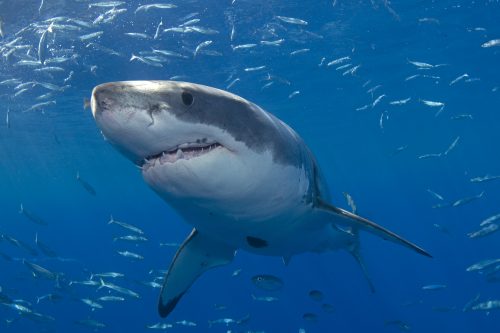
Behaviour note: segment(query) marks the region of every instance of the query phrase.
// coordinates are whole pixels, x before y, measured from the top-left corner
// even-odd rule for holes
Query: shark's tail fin
[[[360,251],[359,233],[357,229],[353,228],[350,232],[355,236],[355,240],[352,245],[348,248],[349,253],[350,253],[359,265],[368,284],[371,292],[375,294],[375,287],[372,281],[370,276],[366,265],[364,259],[361,254]]]
[[[319,199],[316,201],[316,208],[322,211],[335,216],[335,223],[353,228],[367,231],[378,236],[409,248],[420,254],[428,257],[432,257],[428,252],[416,245],[393,232],[369,220],[332,205]]]

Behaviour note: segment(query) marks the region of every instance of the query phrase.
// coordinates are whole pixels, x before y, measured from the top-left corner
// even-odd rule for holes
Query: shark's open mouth
[[[141,168],[153,166],[157,163],[163,164],[168,163],[173,163],[177,161],[182,159],[187,160],[206,154],[218,148],[223,146],[217,142],[211,143],[187,143],[179,145],[174,148],[164,151],[154,155],[151,155],[142,160],[137,163]]]

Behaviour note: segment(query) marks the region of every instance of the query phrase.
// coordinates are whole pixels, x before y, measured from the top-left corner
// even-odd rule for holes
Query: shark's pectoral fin
[[[407,247],[425,256],[432,257],[428,252],[391,231],[386,229],[379,225],[369,220],[337,207],[318,199],[316,203],[316,208],[339,217],[338,222],[344,221],[347,225],[356,229],[364,230],[383,238]]]
[[[232,261],[235,253],[235,249],[212,239],[194,229],[178,250],[170,266],[161,291],[158,308],[161,317],[165,317],[173,310],[180,299],[198,277],[208,269],[226,264]]]

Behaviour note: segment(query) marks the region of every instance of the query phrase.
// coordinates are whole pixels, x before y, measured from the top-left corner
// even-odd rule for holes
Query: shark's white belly
[[[211,170],[208,174],[195,173],[181,161],[165,166],[171,169],[168,174],[178,174],[178,179],[185,179],[184,175],[189,173],[192,178],[210,179],[213,184],[206,188],[218,189],[215,191],[192,189],[192,196],[186,194],[191,191],[186,188],[189,184],[177,184],[175,176],[170,180],[171,188],[155,190],[183,216],[185,220],[200,232],[234,247],[264,255],[289,256],[306,251],[321,252],[330,249],[345,247],[351,239],[349,235],[332,227],[331,221],[320,221],[321,217],[314,213],[310,200],[312,181],[310,173],[304,166],[298,168],[294,166],[275,164],[270,154],[255,154],[244,159],[244,163],[237,165],[227,165],[228,158],[221,158],[220,154],[228,154],[223,150],[211,153],[196,161],[191,160],[189,164],[198,163],[211,164],[210,168],[197,168],[201,170]],[[145,176],[150,184],[153,178],[165,173],[157,174],[153,168]],[[237,179],[239,183],[228,183],[227,179]],[[240,177],[233,177],[232,173],[238,173]],[[234,164],[242,160],[233,160]]]

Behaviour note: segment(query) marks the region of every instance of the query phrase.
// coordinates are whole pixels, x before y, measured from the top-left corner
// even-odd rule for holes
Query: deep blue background
[[[76,60],[61,65],[67,71],[50,78],[15,65],[25,50],[0,61],[0,81],[12,78],[49,82],[62,86],[70,70],[75,72],[70,88],[56,95],[57,105],[41,111],[25,112],[46,89],[37,87],[15,99],[13,86],[0,86],[0,232],[34,245],[35,232],[62,257],[77,261],[63,262],[29,254],[0,240],[0,252],[39,263],[56,272],[62,272],[67,280],[86,280],[92,272],[118,271],[126,274],[126,279],[113,282],[141,293],[141,299],[106,304],[94,312],[78,299],[97,298],[107,293],[80,285],[60,293],[63,300],[32,305],[35,311],[57,318],[53,323],[35,323],[0,305],[0,332],[88,331],[72,322],[90,317],[106,324],[106,332],[140,331],[159,321],[156,310],[158,290],[136,284],[135,280],[151,280],[150,269],[167,269],[176,248],[159,246],[159,242],[181,242],[191,229],[144,184],[137,169],[103,140],[89,112],[81,107],[94,85],[112,80],[165,79],[181,74],[184,80],[224,88],[235,78],[241,78],[230,90],[254,102],[288,123],[302,136],[318,158],[337,206],[348,207],[341,192],[350,192],[358,207],[358,212],[426,248],[435,258],[428,259],[369,235],[362,234],[362,251],[378,292],[371,294],[358,266],[346,252],[299,255],[286,268],[279,258],[260,257],[240,252],[232,264],[202,275],[165,323],[186,319],[198,323],[197,328],[174,326],[176,332],[207,332],[209,320],[227,317],[238,319],[250,314],[248,325],[231,328],[235,331],[297,332],[301,326],[309,332],[389,332],[399,330],[385,321],[402,320],[416,332],[492,332],[500,327],[498,312],[462,312],[463,305],[480,292],[482,301],[500,298],[500,284],[487,283],[481,275],[464,270],[478,260],[500,257],[499,234],[469,240],[467,233],[477,230],[481,221],[499,212],[500,180],[484,183],[470,183],[470,177],[500,174],[500,84],[499,47],[481,48],[481,44],[500,37],[500,4],[496,1],[332,1],[190,1],[172,0],[179,8],[133,14],[138,5],[152,2],[131,1],[123,7],[129,10],[111,23],[75,32],[58,31],[49,37],[49,59],[62,49],[73,48]],[[89,1],[49,1],[38,14],[39,1],[0,1],[0,13],[5,33],[0,48],[15,38],[14,34],[24,27],[59,15],[91,22],[108,9],[88,8]],[[54,292],[54,282],[33,278],[19,259],[10,263],[0,258],[0,285],[6,295],[36,303],[36,297]],[[152,36],[161,17],[166,28],[182,24],[181,17],[198,11],[199,25],[220,31],[215,35],[165,33],[158,41],[134,40],[124,32],[144,32]],[[281,298],[277,303],[253,302],[251,294],[266,295],[251,284],[250,277],[260,273],[274,274],[285,280],[285,289],[272,295]],[[187,54],[188,59],[173,59],[161,69],[129,61],[131,55],[153,47]],[[128,232],[107,223],[111,214],[117,219],[143,228],[150,242],[136,246],[112,241]],[[111,56],[87,46],[76,37],[95,31],[105,31],[95,42],[122,53],[123,57]],[[482,198],[464,206],[432,209],[439,202],[427,192],[430,188],[451,202],[485,192]],[[343,75],[333,67],[317,66],[347,55],[353,65],[362,65],[354,75]],[[326,314],[307,294],[310,289],[320,289],[336,312]],[[278,47],[260,45],[253,49],[233,51],[230,46],[282,38],[286,40]],[[31,25],[18,44],[32,45],[35,56],[41,32]],[[50,224],[46,227],[36,225],[17,212],[21,203]],[[217,50],[222,56],[200,54],[193,59],[192,52],[204,40],[214,40],[207,50]],[[461,137],[454,150],[442,158],[418,159],[419,155],[444,152],[457,136]],[[296,17],[310,22],[306,27],[282,23],[274,15]],[[127,249],[145,255],[142,262],[129,261],[115,252]],[[94,198],[76,181],[76,171],[98,191]],[[420,99],[445,102],[445,110],[435,118],[436,109],[424,105]],[[446,65],[429,70],[418,70],[408,60]],[[269,88],[262,90],[267,73],[279,78]],[[445,290],[423,291],[422,285],[446,284]],[[374,107],[355,111],[383,94],[387,95]],[[303,321],[302,315],[308,311],[318,314],[317,322]],[[464,73],[477,80],[449,83]],[[405,106],[392,106],[388,102],[411,97]],[[245,73],[244,68],[266,65],[266,70]],[[293,56],[289,52],[307,47],[311,51]],[[473,119],[451,120],[459,114],[471,114]],[[404,78],[417,74],[439,77],[420,77],[406,82]],[[10,128],[2,121],[10,108]],[[381,130],[379,120],[384,111],[388,116]],[[214,325],[210,331],[225,332],[226,327]],[[228,39],[234,21],[235,41]],[[216,310],[214,304],[225,304],[228,310]],[[439,231],[433,224],[444,226],[450,233]],[[240,276],[231,277],[233,270],[242,268]],[[366,91],[378,85],[382,85],[372,95]],[[435,307],[450,307],[448,312],[436,311]],[[393,153],[400,146],[408,147],[398,154]],[[299,95],[287,97],[298,89]]]

